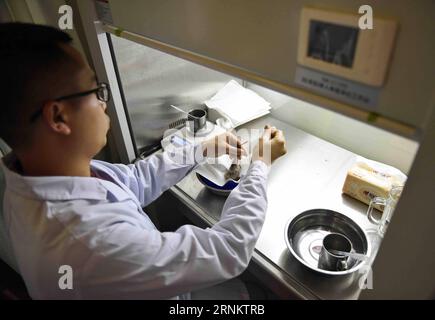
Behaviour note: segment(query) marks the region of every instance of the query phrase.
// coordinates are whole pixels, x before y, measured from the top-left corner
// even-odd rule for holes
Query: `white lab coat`
[[[73,177],[57,176],[35,177],[23,176],[15,172],[13,155],[2,163],[7,186],[4,198],[4,215],[15,257],[31,297],[35,299],[144,299],[189,298],[189,292],[216,284],[239,275],[247,266],[264,222],[267,204],[266,193],[266,182],[269,169],[261,160],[254,162],[240,184],[229,196],[224,206],[220,221],[211,228],[204,229],[191,225],[184,225],[174,232],[159,232],[142,209],[165,191],[183,178],[195,165],[194,161],[184,165],[173,162],[165,151],[131,165],[113,164],[92,160],[90,169],[100,177]],[[58,282],[69,283],[58,269],[64,265],[71,266],[73,289],[61,289]],[[194,154],[193,147],[188,153]]]

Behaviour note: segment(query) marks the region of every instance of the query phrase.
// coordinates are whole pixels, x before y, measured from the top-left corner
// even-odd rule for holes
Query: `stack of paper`
[[[205,103],[210,109],[214,109],[222,115],[230,119],[234,127],[236,127],[247,122],[260,117],[270,112],[270,103],[251,90],[245,88],[235,81],[232,80],[224,86],[218,93],[209,100],[205,101]]]

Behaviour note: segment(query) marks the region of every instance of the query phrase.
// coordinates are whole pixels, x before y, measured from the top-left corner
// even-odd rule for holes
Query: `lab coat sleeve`
[[[134,193],[141,204],[144,207],[159,197],[165,191],[177,183],[198,164],[203,162],[204,158],[202,154],[202,148],[200,144],[197,145],[173,149],[171,153],[165,151],[151,156],[146,159],[140,160],[133,164],[126,165],[120,164],[110,164],[110,168],[121,181],[124,184]]]
[[[169,298],[219,283],[238,275],[247,267],[264,222],[267,205],[266,190],[268,168],[262,161],[255,161],[239,185],[229,196],[224,206],[220,221],[211,228],[202,229],[192,225],[185,225],[174,232],[164,232],[144,230],[127,223],[117,223],[104,232],[107,236],[99,243],[82,276],[84,280],[81,286],[83,298],[164,299]]]

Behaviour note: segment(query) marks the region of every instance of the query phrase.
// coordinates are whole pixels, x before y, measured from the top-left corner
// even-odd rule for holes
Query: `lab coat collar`
[[[33,177],[20,175],[16,170],[18,160],[14,154],[11,153],[6,156],[0,162],[1,167],[4,172],[6,182],[8,189],[28,197],[41,200],[56,201],[80,199],[103,200],[107,198],[107,190],[97,178],[89,177],[52,176]]]

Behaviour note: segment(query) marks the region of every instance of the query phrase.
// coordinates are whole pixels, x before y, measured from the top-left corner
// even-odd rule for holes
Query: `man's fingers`
[[[248,154],[244,150],[240,148],[236,148],[232,146],[229,146],[229,155],[234,158],[237,157],[237,159],[242,159],[240,158],[244,155],[245,156]]]
[[[226,135],[225,138],[225,152],[226,154],[230,154],[230,149],[231,145],[230,143],[230,139],[229,135]]]
[[[247,141],[246,141],[242,143],[240,139],[238,141],[237,148],[242,150],[242,154],[246,156],[248,155],[248,153],[244,145]]]
[[[231,133],[228,133],[226,136],[226,142],[230,145],[237,148],[243,150],[241,151],[243,155],[247,155],[247,152],[240,138],[240,137],[237,136]]]
[[[234,134],[230,132],[229,131],[226,135],[227,141],[229,143],[232,145],[236,146],[240,146],[241,145],[241,141],[239,137],[238,137]]]
[[[215,136],[214,141],[214,155],[217,156],[218,156],[219,152],[219,137],[217,136]]]
[[[284,136],[282,131],[280,130],[276,130],[274,136],[272,137],[273,139],[284,140]]]
[[[271,138],[273,139],[276,135],[279,130],[275,127],[273,125],[271,128]]]
[[[259,156],[262,157],[263,157],[263,153],[264,139],[263,137],[260,137],[258,144],[258,148]]]
[[[272,132],[270,126],[269,128],[265,128],[263,134],[261,138],[265,140],[266,140],[266,141],[271,139],[271,134]]]
[[[247,156],[248,154],[248,153],[244,147],[239,148],[237,149],[240,150],[242,156]]]

